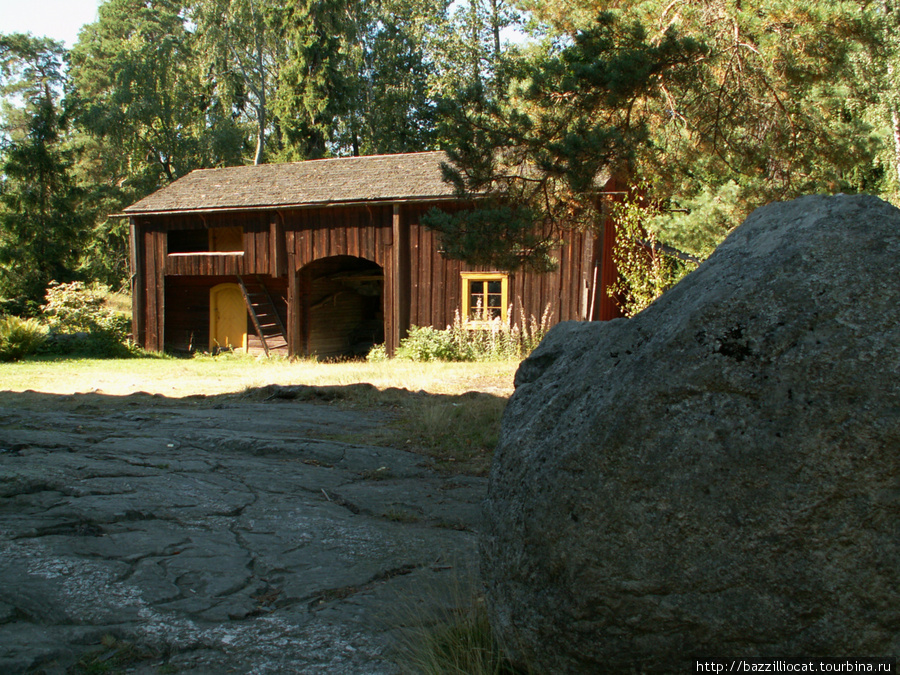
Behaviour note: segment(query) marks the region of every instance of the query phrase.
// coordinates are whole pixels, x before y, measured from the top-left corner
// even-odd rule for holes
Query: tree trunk
[[[257,68],[261,82],[260,83],[258,96],[257,125],[257,146],[254,160],[254,164],[257,165],[265,163],[265,148],[267,117],[266,78],[266,74],[264,60],[264,49],[259,30],[256,31],[256,50]]]
[[[897,108],[892,104],[891,109],[892,130],[895,146],[895,167],[897,174],[898,183],[900,183],[900,115],[898,115]]]

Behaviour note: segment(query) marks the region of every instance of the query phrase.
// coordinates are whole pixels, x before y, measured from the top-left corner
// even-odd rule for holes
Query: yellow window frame
[[[470,317],[473,309],[471,303],[473,282],[486,282],[501,281],[500,321],[506,323],[508,319],[509,293],[508,287],[509,277],[507,273],[461,272],[462,294],[462,318],[465,324],[475,327],[490,324],[491,320],[475,319]]]

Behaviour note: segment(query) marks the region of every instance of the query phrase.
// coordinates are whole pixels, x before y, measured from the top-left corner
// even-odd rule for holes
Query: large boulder
[[[481,556],[491,624],[517,663],[545,673],[692,672],[693,660],[706,657],[881,656],[900,653],[900,211],[874,197],[809,197],[758,209],[692,274],[636,318],[599,324],[569,323],[556,326],[516,375],[516,391],[507,409],[490,478]]]

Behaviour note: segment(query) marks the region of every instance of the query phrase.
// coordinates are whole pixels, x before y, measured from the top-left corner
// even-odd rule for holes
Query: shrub
[[[46,339],[46,329],[35,319],[24,319],[14,316],[0,317],[0,361],[16,361],[36,352]]]
[[[522,325],[505,322],[498,319],[476,327],[465,325],[457,311],[453,324],[444,330],[414,326],[410,328],[409,336],[401,341],[396,354],[398,358],[420,361],[482,361],[520,359],[527,357],[537,346],[549,328],[550,309],[548,305],[539,321],[534,316],[522,321]]]
[[[81,281],[64,284],[52,282],[46,293],[47,303],[42,306],[43,318],[50,331],[49,352],[64,354],[77,354],[99,357],[124,357],[135,353],[135,347],[127,341],[130,319],[127,314],[109,309],[104,302],[107,289],[102,286],[87,287]]]
[[[463,345],[454,343],[454,336],[449,328],[445,331],[437,330],[431,327],[424,327],[412,326],[409,331],[409,335],[401,341],[396,353],[396,357],[416,361],[432,361],[436,360],[453,361],[469,361],[474,359],[470,358]]]
[[[388,359],[386,348],[384,344],[376,344],[371,348],[366,357],[366,360],[370,362],[381,362]]]

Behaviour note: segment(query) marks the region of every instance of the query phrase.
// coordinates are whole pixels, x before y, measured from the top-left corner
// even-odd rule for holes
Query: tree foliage
[[[441,117],[448,123],[452,157],[458,168],[447,172],[461,194],[480,199],[481,213],[454,216],[433,214],[428,224],[441,233],[447,254],[474,262],[505,267],[552,268],[554,248],[566,231],[592,229],[602,220],[595,189],[611,174],[627,185],[645,184],[640,196],[658,208],[642,210],[632,235],[650,243],[650,264],[637,265],[647,276],[641,283],[653,285],[653,268],[664,270],[658,251],[676,249],[690,258],[703,259],[756,206],[810,192],[864,191],[890,192],[884,165],[897,88],[890,79],[897,56],[894,1],[817,3],[810,0],[769,0],[740,4],[725,0],[576,0],[563,4],[542,0],[519,0],[517,7],[528,13],[532,35],[539,41],[527,55],[504,65],[510,87],[487,93],[468,90],[445,104]],[[884,111],[873,116],[873,103]]]
[[[240,149],[230,115],[212,95],[210,84],[198,69],[193,35],[186,27],[186,5],[179,0],[107,0],[99,9],[99,21],[84,28],[71,54],[72,98],[76,107],[79,124],[105,147],[103,161],[114,182],[125,182],[145,194],[197,168],[240,161]]]
[[[268,139],[272,121],[271,104],[275,94],[280,68],[286,57],[283,31],[281,25],[283,4],[265,0],[195,0],[191,6],[191,17],[196,26],[198,56],[201,73],[207,75],[213,90],[224,110],[230,111],[232,116],[253,129],[255,137],[254,165],[266,162]]]
[[[670,31],[653,43],[638,22],[625,22],[608,13],[600,16],[590,30],[578,32],[571,44],[555,54],[522,61],[509,70],[514,82],[507,96],[490,98],[477,84],[441,109],[449,130],[457,136],[448,153],[456,168],[446,167],[447,178],[456,184],[458,193],[480,199],[481,209],[449,216],[431,215],[426,224],[442,233],[446,255],[506,269],[522,267],[543,270],[553,268],[552,252],[565,230],[590,228],[600,221],[601,204],[598,192],[612,171],[628,171],[640,148],[651,140],[647,117],[639,103],[654,93],[663,74],[671,80],[688,79],[698,61],[707,53],[701,44]]]
[[[7,301],[8,308],[24,313],[32,312],[43,298],[44,289],[52,279],[69,280],[77,266],[79,245],[84,239],[83,223],[78,213],[79,192],[71,175],[72,157],[62,144],[67,122],[65,111],[59,107],[59,89],[63,80],[62,65],[64,52],[61,44],[48,39],[19,34],[0,36],[0,71],[3,95],[17,94],[23,105],[18,110],[7,106],[4,117],[4,135],[0,151],[0,293]]]
[[[622,185],[645,185],[636,195],[656,208],[640,210],[630,236],[701,259],[757,205],[807,192],[863,190],[896,197],[900,192],[900,12],[897,0],[763,0],[753,3],[718,0],[335,0],[103,0],[96,22],[85,27],[70,54],[50,41],[29,36],[0,36],[3,109],[0,191],[0,296],[39,298],[42,283],[83,278],[119,287],[126,278],[127,224],[108,215],[196,168],[325,157],[447,149],[455,164],[446,177],[482,208],[464,215],[431,214],[429,224],[441,232],[445,255],[499,268],[551,269],[555,247],[570,229],[595,229],[604,209],[596,194],[606,178],[614,174]],[[530,32],[528,43],[510,47],[503,36],[512,28]],[[33,260],[26,268],[10,261]]]

